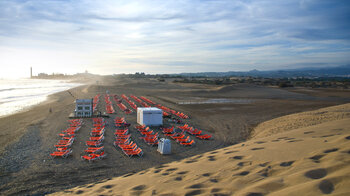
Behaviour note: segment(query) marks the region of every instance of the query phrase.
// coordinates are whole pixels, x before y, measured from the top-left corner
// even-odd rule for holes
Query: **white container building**
[[[75,104],[76,102],[75,113],[74,111],[75,117],[91,117],[93,114],[93,99],[76,99]]]
[[[149,107],[141,108],[143,107],[138,107],[137,110],[137,123],[141,125],[150,126],[159,126],[163,124],[163,113],[161,109],[153,107]]]

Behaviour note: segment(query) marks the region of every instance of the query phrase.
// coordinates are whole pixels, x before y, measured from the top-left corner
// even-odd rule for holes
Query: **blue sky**
[[[0,5],[0,66],[6,68],[0,73],[0,77],[28,75],[29,66],[33,66],[35,72],[49,72],[72,73],[86,71],[101,74],[144,72],[149,73],[165,73],[223,71],[244,71],[254,69],[264,70],[283,69],[291,69],[303,67],[320,67],[350,64],[350,2],[345,0],[285,0],[281,1],[271,0],[196,0],[154,1],[142,0],[138,1],[96,0],[87,1],[71,0],[10,0],[1,0]]]

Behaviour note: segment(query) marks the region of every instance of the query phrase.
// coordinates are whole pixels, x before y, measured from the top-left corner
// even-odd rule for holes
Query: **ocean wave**
[[[22,79],[20,80],[1,80],[0,85],[0,117],[18,112],[37,104],[38,104],[46,100],[48,95],[67,90],[75,87],[81,85],[77,83],[68,83],[64,81],[50,80],[40,80]]]

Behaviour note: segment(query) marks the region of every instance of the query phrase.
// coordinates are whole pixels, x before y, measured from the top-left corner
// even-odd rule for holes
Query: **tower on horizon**
[[[31,79],[33,75],[32,74],[32,67],[30,67],[30,77]]]

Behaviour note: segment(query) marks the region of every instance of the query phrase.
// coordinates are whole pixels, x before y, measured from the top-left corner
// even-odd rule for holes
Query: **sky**
[[[142,72],[155,74],[161,73],[247,71],[254,69],[262,70],[293,69],[305,67],[326,67],[350,64],[350,1],[346,0],[189,0],[128,0],[122,1],[113,0],[0,0],[0,63],[1,69],[0,78],[15,77],[29,77],[29,68],[33,66],[33,73],[68,73],[87,72],[106,75],[112,74]]]

